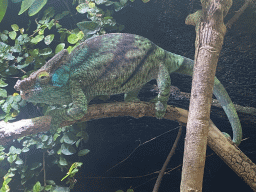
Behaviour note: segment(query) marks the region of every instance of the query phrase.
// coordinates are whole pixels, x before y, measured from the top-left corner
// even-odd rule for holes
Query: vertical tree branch
[[[232,4],[232,0],[201,0],[202,6],[202,10],[188,16],[186,20],[186,24],[191,24],[196,26],[195,57],[195,61],[190,102],[186,136],[182,171],[181,192],[194,191],[202,191],[202,185],[205,162],[207,139],[210,116],[210,111],[212,99],[214,80],[218,58],[223,42],[226,28],[223,22],[223,18],[227,13]]]

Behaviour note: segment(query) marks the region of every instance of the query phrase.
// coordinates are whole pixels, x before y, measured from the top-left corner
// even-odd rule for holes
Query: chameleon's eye
[[[47,84],[49,82],[50,76],[48,72],[44,71],[42,72],[40,72],[37,76],[38,81],[43,84]]]

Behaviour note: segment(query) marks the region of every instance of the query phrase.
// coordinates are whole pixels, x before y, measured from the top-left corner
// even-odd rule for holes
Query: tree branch
[[[238,21],[237,20],[242,14],[245,10],[253,1],[254,0],[246,0],[244,4],[236,13],[226,24],[227,29],[228,28],[231,28],[234,22]]]
[[[180,189],[181,192],[196,191],[202,191],[203,178],[206,153],[206,148],[210,114],[214,81],[215,74],[220,51],[221,50],[226,30],[223,20],[232,4],[232,0],[201,0],[202,10],[196,12],[187,16],[185,23],[195,25],[196,36],[195,45],[195,53],[192,83],[191,96],[189,108],[189,115],[187,125],[187,129],[184,150],[182,173],[182,177]],[[239,144],[240,140],[236,142]]]
[[[210,120],[210,124],[208,136],[208,144],[217,155],[220,156],[229,167],[236,172],[237,175],[244,179],[247,184],[256,192],[256,185],[253,180],[256,180],[256,166],[247,156],[228,140]],[[102,118],[116,117],[123,116],[130,116],[136,118],[140,118],[146,116],[155,117],[155,106],[153,103],[143,102],[130,103],[120,102],[119,102],[105,104],[89,105],[88,112],[80,121],[85,121],[94,120]],[[47,116],[37,117],[37,118],[22,120],[16,122],[10,123],[0,122],[0,144],[4,145],[16,138],[44,131],[48,131],[50,125],[51,117]],[[164,119],[186,123],[188,115],[188,111],[177,107],[167,106],[167,111]],[[77,121],[64,121],[60,126],[65,126],[70,125],[75,123]]]

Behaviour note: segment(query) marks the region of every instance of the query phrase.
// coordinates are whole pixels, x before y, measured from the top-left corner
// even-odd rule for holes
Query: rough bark
[[[181,192],[196,191],[202,191],[203,176],[205,163],[207,138],[210,116],[210,112],[214,82],[214,78],[220,51],[223,43],[226,28],[223,22],[223,18],[227,13],[232,4],[232,0],[201,0],[202,10],[188,16],[186,20],[186,24],[191,24],[196,26],[195,57],[195,62],[192,82],[191,97],[189,109],[189,114],[188,118],[183,161],[182,176],[180,189]]]

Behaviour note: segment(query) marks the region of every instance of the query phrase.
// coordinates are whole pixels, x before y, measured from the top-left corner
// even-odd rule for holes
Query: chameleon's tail
[[[219,80],[215,77],[214,82],[214,86],[213,93],[220,103],[226,114],[232,127],[233,133],[233,141],[237,146],[240,144],[242,137],[242,130],[240,121],[235,108],[227,92],[224,87]],[[194,61],[185,57],[184,56],[184,60],[180,68],[176,71],[175,72],[192,76],[193,72]]]

